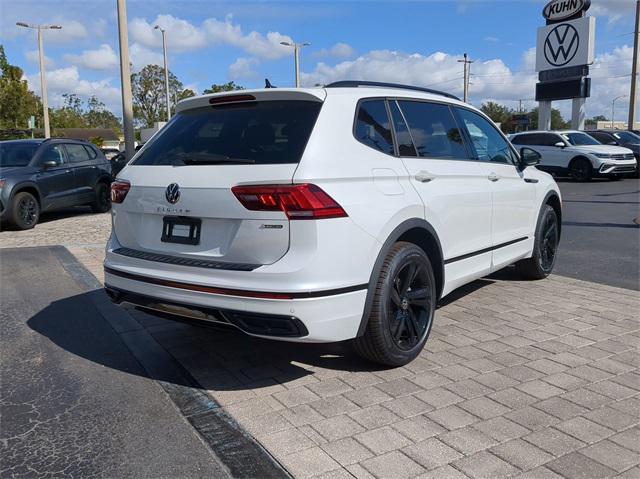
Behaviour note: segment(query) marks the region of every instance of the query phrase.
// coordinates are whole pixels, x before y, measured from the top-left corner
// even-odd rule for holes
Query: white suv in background
[[[519,153],[483,113],[447,94],[418,88],[368,82],[338,82],[322,88],[249,90],[189,98],[178,103],[176,116],[129,162],[112,185],[113,231],[106,250],[105,281],[107,292],[115,302],[132,304],[150,311],[176,315],[187,321],[224,323],[259,337],[304,342],[329,342],[353,339],[358,352],[373,361],[394,366],[408,363],[420,353],[430,333],[437,301],[458,287],[515,262],[519,271],[529,278],[545,278],[554,266],[561,225],[561,195],[551,176],[534,168],[540,155],[524,147]]]
[[[591,136],[581,131],[565,130],[561,131],[532,131],[515,134],[510,137],[513,144],[517,146],[527,146],[540,153],[541,159],[538,168],[544,171],[560,175],[569,175],[579,181],[588,181],[593,177],[601,176],[602,177],[617,178],[623,175],[631,175],[635,173],[636,167],[636,161],[633,151],[627,148],[609,145],[603,145]]]

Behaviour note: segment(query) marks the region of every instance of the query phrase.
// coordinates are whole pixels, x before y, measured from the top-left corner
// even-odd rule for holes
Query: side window
[[[459,128],[448,106],[443,104],[402,100],[398,102],[408,124],[417,152],[420,157],[451,159],[469,159]]]
[[[39,161],[41,165],[42,163],[49,161],[54,161],[60,165],[65,162],[63,153],[60,145],[54,145],[47,148],[42,154]]]
[[[559,142],[564,142],[561,138],[556,135],[552,134],[542,134],[541,137],[540,145],[547,146],[555,146],[555,144]]]
[[[394,151],[390,124],[385,103],[385,100],[369,100],[361,102],[358,109],[355,130],[356,139],[366,145],[372,148],[388,154],[393,155]]]
[[[513,164],[515,159],[511,149],[507,141],[498,131],[498,130],[483,117],[471,111],[461,108],[457,109],[471,139],[477,155],[478,159],[482,161]]]
[[[94,159],[97,157],[97,153],[95,149],[94,148],[89,146],[83,145],[83,147],[87,152],[88,155],[90,159]]]
[[[75,144],[64,144],[71,163],[78,163],[90,160],[90,158],[86,150],[83,145]]]
[[[528,145],[533,144],[531,140],[531,135],[517,135],[511,140],[512,144],[521,145]]]
[[[399,154],[401,156],[405,156],[414,157],[418,156],[409,131],[408,126],[405,121],[404,117],[403,117],[395,100],[390,100],[389,105],[395,131]]]

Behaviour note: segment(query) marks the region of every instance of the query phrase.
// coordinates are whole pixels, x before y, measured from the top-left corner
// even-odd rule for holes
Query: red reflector
[[[298,184],[296,185],[257,185],[232,187],[232,191],[238,199],[248,210],[257,211],[283,211],[289,219],[321,219],[347,217],[346,213],[341,206],[319,187],[312,184]]]
[[[213,105],[218,104],[231,102],[248,101],[254,101],[256,100],[255,96],[247,94],[240,95],[229,95],[218,97],[210,98],[209,103]]]
[[[122,203],[127,195],[129,191],[131,186],[129,182],[125,180],[114,180],[111,184],[111,199],[112,203]]]

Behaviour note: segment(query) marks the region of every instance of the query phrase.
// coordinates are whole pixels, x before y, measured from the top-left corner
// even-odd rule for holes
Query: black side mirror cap
[[[530,148],[524,147],[520,151],[520,170],[524,170],[527,166],[534,166],[540,163],[541,155],[536,151]]]
[[[43,161],[42,166],[45,170],[46,169],[58,166],[59,164],[59,163],[53,160]]]

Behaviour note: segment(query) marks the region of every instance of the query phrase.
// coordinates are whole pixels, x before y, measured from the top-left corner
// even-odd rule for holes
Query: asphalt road
[[[579,183],[568,180],[557,179],[563,198],[563,219],[562,236],[554,273],[566,276],[640,291],[640,179],[625,179],[620,181],[598,180],[587,183]]]
[[[72,277],[52,248],[0,249],[0,299],[0,370],[2,378],[2,393],[0,397],[0,477],[230,477],[229,473],[182,415],[158,382],[151,379],[114,330],[97,309],[90,295],[103,292],[89,292]]]

